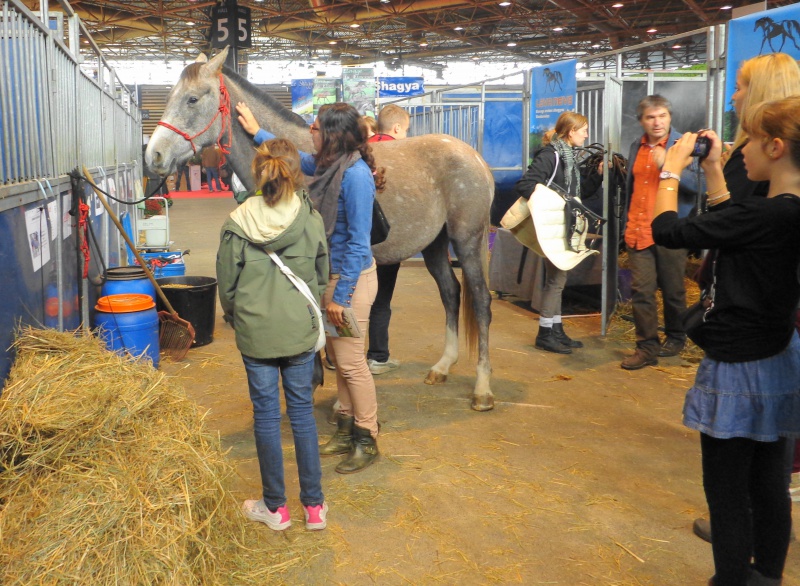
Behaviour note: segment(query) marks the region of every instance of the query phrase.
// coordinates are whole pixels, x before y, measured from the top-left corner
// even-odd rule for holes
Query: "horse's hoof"
[[[474,410],[481,412],[492,410],[494,407],[494,399],[492,395],[486,395],[484,396],[473,396],[471,407]]]
[[[445,383],[447,380],[447,374],[440,373],[435,371],[431,370],[426,377],[425,384],[432,385]]]

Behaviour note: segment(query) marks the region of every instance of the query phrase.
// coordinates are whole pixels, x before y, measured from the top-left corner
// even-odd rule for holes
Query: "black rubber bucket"
[[[192,347],[202,346],[211,343],[213,339],[217,290],[217,282],[215,278],[198,276],[176,276],[159,278],[157,282],[179,317],[190,322],[195,330],[195,339]],[[157,300],[157,307],[159,311],[166,309],[160,296]]]

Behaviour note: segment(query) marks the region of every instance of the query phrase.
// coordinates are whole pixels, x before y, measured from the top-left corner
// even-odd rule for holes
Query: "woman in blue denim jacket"
[[[376,266],[371,252],[370,239],[373,205],[376,189],[382,189],[384,180],[382,170],[376,170],[370,147],[366,142],[366,134],[358,111],[343,102],[322,107],[310,130],[316,154],[301,153],[301,166],[304,173],[313,177],[310,187],[312,203],[322,215],[328,237],[331,275],[322,303],[329,321],[336,326],[342,325],[344,308],[352,308],[362,332],[368,331],[369,314],[377,292]],[[338,398],[340,405],[337,415],[337,431],[328,443],[320,448],[321,455],[349,454],[335,469],[341,473],[358,472],[373,463],[378,456],[376,439],[378,434],[377,403],[375,385],[365,357],[364,338],[329,337],[326,350],[336,365]],[[254,135],[254,140],[258,145],[274,136],[261,128],[245,103],[239,103],[236,108],[244,130]]]

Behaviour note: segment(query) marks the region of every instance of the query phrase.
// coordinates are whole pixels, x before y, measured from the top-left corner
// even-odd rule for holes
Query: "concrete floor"
[[[485,414],[469,410],[474,367],[464,354],[445,385],[423,385],[428,367],[438,360],[444,339],[444,316],[433,281],[421,265],[411,264],[400,271],[391,330],[392,355],[403,363],[398,371],[377,377],[382,460],[362,473],[342,477],[333,470],[340,457],[323,458],[323,485],[330,508],[328,531],[311,534],[303,529],[289,423],[284,419],[287,494],[296,525],[280,534],[265,528],[258,535],[285,551],[286,565],[274,573],[271,584],[416,584],[703,585],[714,572],[710,546],[691,534],[692,520],[705,513],[698,435],[681,424],[682,399],[696,368],[678,358],[664,359],[659,367],[631,373],[618,368],[628,344],[599,336],[599,317],[575,318],[566,323],[567,331],[587,345],[569,357],[537,351],[532,345],[537,325],[536,315],[507,301],[494,300],[490,343],[496,408]],[[186,361],[162,367],[182,379],[189,395],[208,410],[207,427],[220,435],[239,474],[231,489],[238,498],[259,498],[260,488],[245,375],[231,329],[222,323],[218,309],[214,343],[191,351]],[[188,275],[213,276],[219,228],[235,204],[232,199],[177,200],[169,212],[174,248],[192,249],[186,259]],[[336,394],[334,377],[328,374],[325,386],[318,390],[316,416],[322,440],[334,430],[325,420]],[[784,585],[800,585],[800,549],[793,543],[787,562]]]

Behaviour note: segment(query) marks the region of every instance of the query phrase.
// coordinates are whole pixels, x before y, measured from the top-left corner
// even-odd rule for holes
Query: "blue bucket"
[[[114,267],[106,270],[105,281],[101,290],[101,296],[136,293],[149,295],[155,301],[156,292],[154,286],[147,276],[144,270],[138,266],[129,266],[125,267]]]
[[[154,368],[159,366],[159,319],[153,299],[148,294],[133,293],[109,295],[99,298],[96,306],[95,327],[99,329],[99,335],[108,349],[122,354],[127,353],[135,357],[143,356],[151,360]]]

